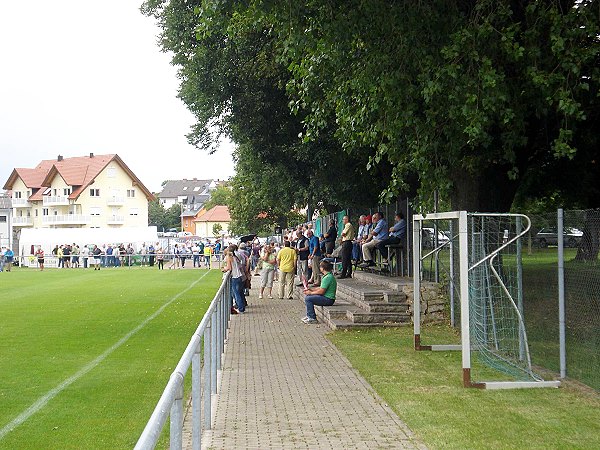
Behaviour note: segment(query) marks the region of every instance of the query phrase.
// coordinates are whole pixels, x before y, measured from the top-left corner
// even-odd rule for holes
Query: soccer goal
[[[530,227],[530,219],[524,214],[490,214],[459,211],[413,216],[414,299],[413,304],[414,326],[414,345],[416,350],[445,351],[462,351],[463,386],[487,389],[500,389],[546,387],[559,387],[559,381],[545,381],[532,370],[532,366],[523,314],[522,242]],[[460,344],[448,342],[437,342],[421,334],[421,324],[427,303],[425,296],[428,284],[440,286],[448,301],[448,314],[451,326],[460,328]],[[489,381],[482,381],[472,370],[472,357],[476,357],[479,366],[488,368],[482,370],[482,378],[493,378]]]

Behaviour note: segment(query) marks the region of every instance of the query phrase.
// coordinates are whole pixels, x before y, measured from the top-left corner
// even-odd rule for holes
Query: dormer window
[[[66,196],[70,195],[71,193],[71,188],[64,188],[63,191],[63,195]]]
[[[21,199],[22,197],[22,193],[19,191],[14,191],[13,194],[13,198],[17,199]]]

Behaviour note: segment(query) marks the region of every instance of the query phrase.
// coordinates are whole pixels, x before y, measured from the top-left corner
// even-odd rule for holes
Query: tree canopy
[[[227,134],[237,144],[232,216],[254,221],[261,213],[274,222],[294,205],[348,206],[371,203],[379,193],[385,200],[417,188],[422,201],[429,199],[435,189],[450,200],[454,209],[507,211],[516,197],[524,204],[531,197],[557,196],[579,206],[598,206],[598,137],[599,15],[599,0],[551,0],[526,2],[505,0],[435,1],[349,0],[345,2],[252,0],[240,1],[147,0],[142,10],[158,19],[163,30],[161,41],[164,49],[171,52],[181,80],[180,96],[198,119],[187,138],[197,146],[213,151],[217,136]]]

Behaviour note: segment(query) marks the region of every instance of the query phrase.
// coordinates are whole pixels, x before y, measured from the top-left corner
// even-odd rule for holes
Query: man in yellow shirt
[[[284,297],[284,289],[287,293],[286,298],[291,299],[293,294],[294,271],[296,264],[296,251],[292,249],[289,240],[284,241],[284,247],[279,252],[277,256],[277,263],[281,274],[279,278],[279,297],[280,299]]]

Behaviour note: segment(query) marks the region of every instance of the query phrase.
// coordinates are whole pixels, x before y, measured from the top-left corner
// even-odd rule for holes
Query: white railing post
[[[184,416],[183,411],[183,375],[179,373],[176,376],[178,377],[176,390],[171,408],[170,417],[170,450],[182,449],[183,443],[183,434],[182,432]]]
[[[192,446],[193,450],[201,450],[201,441],[202,425],[201,418],[202,414],[201,395],[201,390],[202,386],[201,383],[201,362],[200,353],[201,347],[199,343],[195,350],[192,360]]]
[[[211,375],[210,379],[211,383],[211,390],[212,394],[217,394],[217,330],[217,317],[214,311],[211,320],[211,349],[210,353],[211,365]]]
[[[212,386],[211,377],[212,372],[211,367],[211,325],[210,320],[204,332],[203,342],[204,348],[204,384],[203,388],[204,404],[204,428],[207,430],[211,429],[211,384]]]

